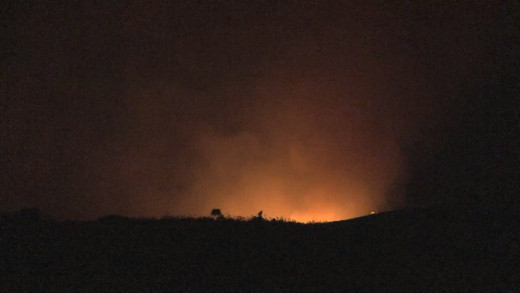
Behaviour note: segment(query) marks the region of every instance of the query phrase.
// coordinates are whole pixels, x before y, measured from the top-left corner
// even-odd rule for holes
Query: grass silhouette
[[[514,211],[462,211],[455,208],[435,207],[427,209],[403,210],[378,214],[346,221],[304,224],[282,219],[220,217],[219,221],[213,218],[165,217],[158,219],[142,219],[113,216],[103,217],[95,221],[21,221],[13,215],[3,215],[1,222],[1,267],[0,292],[46,291],[126,291],[131,292],[154,291],[250,291],[254,292],[301,291],[385,291],[400,290],[513,291],[519,289],[518,213]]]

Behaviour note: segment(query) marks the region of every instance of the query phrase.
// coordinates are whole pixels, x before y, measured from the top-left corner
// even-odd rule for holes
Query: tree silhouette
[[[211,214],[212,217],[215,218],[221,218],[223,217],[222,213],[220,209],[212,209]]]

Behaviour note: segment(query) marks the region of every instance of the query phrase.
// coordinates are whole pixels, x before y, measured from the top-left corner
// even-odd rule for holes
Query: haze
[[[33,205],[58,218],[91,218],[109,214],[133,216],[208,216],[213,207],[231,216],[252,216],[262,210],[265,217],[281,217],[304,221],[332,221],[403,207],[406,200],[405,188],[410,176],[408,147],[420,141],[413,149],[416,157],[430,158],[432,149],[439,145],[439,133],[459,115],[460,93],[474,87],[489,74],[496,52],[495,45],[510,38],[503,28],[509,25],[497,22],[508,12],[507,6],[449,4],[354,5],[349,2],[324,2],[215,1],[202,4],[180,1],[165,5],[147,3],[101,4],[45,3],[8,7],[6,18],[9,57],[3,62],[2,86],[7,94],[7,118],[2,137],[8,175],[0,205],[9,211]]]

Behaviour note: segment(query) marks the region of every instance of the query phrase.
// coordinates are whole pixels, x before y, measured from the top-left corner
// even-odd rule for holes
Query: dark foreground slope
[[[29,219],[4,218],[1,223],[0,292],[37,291],[228,291],[261,292],[292,291],[341,291],[348,289],[359,291],[427,290],[480,291],[519,291],[519,218],[516,212],[465,211],[455,209],[433,208],[420,210],[406,210],[386,213],[345,221],[322,224],[301,224],[279,221],[252,220],[248,221],[201,219],[180,219],[144,220],[113,217],[93,222],[57,222]]]

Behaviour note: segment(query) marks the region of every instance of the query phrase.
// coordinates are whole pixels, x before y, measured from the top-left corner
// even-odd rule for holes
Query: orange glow
[[[295,221],[304,223],[311,222],[326,222],[333,221],[342,220],[342,218],[337,216],[335,213],[328,210],[312,210],[314,211],[300,212],[295,212],[290,215],[290,219]]]
[[[209,124],[197,131],[193,143],[199,162],[191,171],[194,176],[187,181],[184,193],[168,206],[168,213],[197,216],[208,216],[212,209],[220,208],[225,216],[251,217],[262,211],[265,218],[281,218],[304,222],[314,221],[318,222],[342,220],[367,215],[370,211],[385,208],[385,199],[402,174],[400,151],[394,137],[378,127],[379,121],[372,121],[366,117],[383,118],[358,110],[369,107],[364,96],[354,97],[345,97],[345,103],[337,104],[337,95],[346,92],[335,84],[317,83],[311,78],[299,81],[292,81],[282,77],[261,81],[253,93],[255,103],[250,104],[244,118],[245,127],[237,132],[223,133]]]

